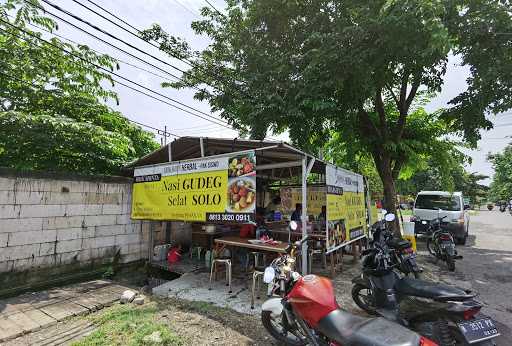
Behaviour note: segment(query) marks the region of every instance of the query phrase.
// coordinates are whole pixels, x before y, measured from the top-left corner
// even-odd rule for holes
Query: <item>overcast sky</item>
[[[199,12],[201,7],[208,6],[205,0],[141,0],[137,1],[115,0],[93,0],[98,4],[114,13],[121,18],[138,28],[147,28],[153,23],[158,23],[169,33],[185,38],[194,50],[203,48],[209,43],[205,38],[196,36],[190,27],[191,22],[200,18]],[[188,135],[219,137],[236,137],[237,133],[164,104],[118,85],[114,88],[120,96],[120,106],[112,105],[130,119],[161,129],[167,126],[168,131],[181,136]],[[477,172],[492,176],[492,167],[486,160],[487,153],[501,151],[511,139],[504,138],[512,133],[512,113],[500,116],[495,121],[496,128],[484,133],[478,149],[467,153],[472,157],[473,163],[466,168],[471,172]],[[181,69],[187,69],[186,65],[161,53],[155,48],[123,31],[107,21],[97,16],[70,0],[52,0],[58,5],[153,55],[160,58]],[[192,90],[161,89],[160,84],[163,79],[120,62],[121,68],[119,74],[197,109],[210,114],[209,105],[194,100]],[[451,58],[443,90],[427,107],[430,111],[446,106],[447,102],[465,88],[465,80],[469,72],[460,65],[456,58]],[[137,60],[126,55],[71,27],[64,23],[59,23],[59,34],[119,59],[165,76],[163,72],[154,69]],[[91,28],[46,5],[49,10],[95,34],[173,74],[181,74],[172,68],[107,37]],[[208,0],[221,12],[224,7],[224,2],[220,0]],[[86,0],[80,0],[86,5],[92,7]],[[286,139],[285,135],[275,137]]]

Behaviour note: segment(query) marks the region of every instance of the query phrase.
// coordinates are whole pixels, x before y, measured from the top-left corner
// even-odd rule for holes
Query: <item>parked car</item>
[[[415,222],[415,234],[421,234],[427,232],[427,226],[420,221],[425,220],[430,221],[437,218],[442,218],[446,216],[442,225],[443,228],[450,232],[459,244],[465,244],[469,233],[469,205],[465,205],[462,192],[432,191],[422,191],[417,194],[414,206],[411,221]]]

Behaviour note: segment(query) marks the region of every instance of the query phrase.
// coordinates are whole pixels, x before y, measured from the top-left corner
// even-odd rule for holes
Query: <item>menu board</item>
[[[351,241],[365,236],[367,231],[366,222],[366,206],[365,201],[363,177],[359,175],[332,165],[326,165],[326,172],[327,210],[327,251],[332,251],[342,246]]]
[[[204,158],[135,168],[131,219],[158,220],[198,221],[216,223],[255,223],[256,195],[256,159],[254,151],[211,158]]]

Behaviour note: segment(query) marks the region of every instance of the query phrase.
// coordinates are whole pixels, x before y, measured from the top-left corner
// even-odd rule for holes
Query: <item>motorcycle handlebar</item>
[[[293,243],[289,243],[288,248],[287,246],[286,251],[288,254],[292,252],[292,250],[297,249],[297,248],[302,246],[302,244],[311,239],[309,235],[300,240]]]

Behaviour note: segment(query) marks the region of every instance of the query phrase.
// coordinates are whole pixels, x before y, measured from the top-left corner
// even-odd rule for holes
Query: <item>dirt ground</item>
[[[481,312],[492,317],[497,321],[502,336],[497,340],[499,346],[512,345],[511,329],[512,313],[512,286],[510,265],[512,261],[512,253],[509,249],[512,244],[512,217],[508,215],[482,211],[477,216],[473,216],[468,244],[458,249],[464,255],[464,259],[457,262],[456,272],[449,272],[443,263],[438,263],[426,252],[424,244],[420,239],[418,261],[425,268],[424,279],[434,281],[440,281],[474,290],[480,294],[477,299],[485,304]],[[264,329],[258,316],[239,313],[227,308],[220,308],[204,302],[193,302],[172,298],[162,299],[152,298],[150,303],[157,307],[154,317],[155,322],[164,324],[187,345],[274,345],[274,341]],[[97,327],[86,317],[76,317],[43,330],[22,337],[5,344],[6,346],[31,345],[48,345],[71,344],[77,340],[87,340],[87,336],[94,332]],[[333,281],[338,302],[341,307],[356,314],[365,315],[353,302],[350,293],[352,285],[350,280],[360,273],[360,262],[353,263],[352,256],[345,256],[343,270]],[[69,329],[77,332],[69,334]],[[95,314],[106,313],[101,311]]]
[[[150,306],[156,306],[156,312],[153,318],[155,323],[162,323],[168,326],[172,333],[177,335],[181,341],[174,344],[179,345],[274,345],[273,340],[264,329],[258,317],[237,313],[231,310],[216,307],[207,303],[185,301],[173,299],[158,300],[152,299],[139,308],[132,304],[131,309],[138,309]],[[88,316],[71,318],[48,328],[26,335],[2,344],[2,346],[47,345],[71,345],[81,339],[81,345],[99,345],[95,342],[88,342],[88,336],[92,335],[97,329]],[[94,314],[96,318],[100,315],[108,313],[108,309],[115,309],[116,305],[100,311]],[[111,345],[109,339],[105,337],[103,345]]]

